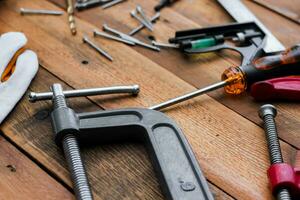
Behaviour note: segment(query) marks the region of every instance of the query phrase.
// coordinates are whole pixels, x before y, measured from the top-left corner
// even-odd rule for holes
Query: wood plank
[[[220,76],[224,69],[234,64],[238,64],[236,54],[227,53],[220,57],[215,54],[206,54],[191,59],[187,59],[178,52],[171,50],[164,50],[158,54],[143,49],[137,51],[142,54],[187,82],[196,87],[200,88],[212,83],[219,81]],[[223,8],[215,2],[205,0],[197,3],[193,1],[182,1],[174,5],[172,9],[166,8],[162,14],[162,18],[155,26],[155,30],[153,34],[155,38],[161,41],[167,41],[168,38],[173,36],[175,31],[189,28],[200,27],[202,24],[207,25],[205,21],[208,12],[217,14],[209,15],[209,21],[215,24],[228,23],[230,18]],[[78,13],[79,17],[101,28],[103,22],[108,23],[122,31],[127,32],[132,28],[136,26],[136,21],[130,17],[128,13],[132,10],[137,3],[140,3],[150,14],[156,2],[151,1],[138,2],[134,0],[119,6],[123,9],[112,9],[103,10],[99,8],[95,8]],[[300,41],[300,35],[298,34],[300,27],[289,21],[249,1],[245,1],[246,5],[258,16],[275,35],[281,41],[287,46],[295,44],[295,41]],[[300,149],[300,139],[297,135],[297,131],[300,127],[300,113],[295,113],[294,110],[300,107],[297,103],[275,103],[283,118],[278,119],[280,138]],[[256,112],[262,103],[260,102],[254,102],[252,98],[247,93],[236,97],[234,96],[224,95],[222,89],[208,94],[213,98],[250,120],[260,125],[260,120],[257,116]],[[139,35],[140,38],[147,38],[150,34],[146,30]],[[64,5],[61,0],[50,0],[57,4]],[[286,24],[283,30],[281,24]],[[224,56],[228,62],[224,61]],[[285,122],[290,120],[292,123]],[[109,16],[115,16],[113,19]],[[279,23],[273,23],[278,20]],[[99,39],[97,41],[104,41]]]
[[[163,199],[161,195],[157,180],[147,155],[143,146],[139,144],[131,144],[127,143],[122,145],[118,144],[86,147],[82,149],[83,155],[85,161],[88,174],[92,187],[96,199],[105,199],[109,196],[114,199]],[[49,113],[51,106],[49,102],[39,102],[34,104],[30,104],[25,96],[6,121],[3,129],[8,137],[13,140],[23,149],[40,162],[50,171],[58,176],[62,181],[71,186],[65,163],[61,150],[54,144],[53,135],[50,124]],[[41,68],[29,91],[47,91],[49,87],[52,83],[62,83],[65,89],[72,89],[64,84],[59,80],[48,73]],[[69,99],[70,106],[79,112],[96,111],[100,108],[84,98]],[[233,199],[213,185],[209,185],[217,199]],[[118,98],[126,98],[125,94]],[[103,188],[112,188],[109,190],[103,190]]]
[[[0,199],[43,199],[47,200],[64,199],[74,199],[74,196],[65,188],[59,183],[51,177],[29,159],[20,152],[11,144],[7,140],[0,136],[0,191]]]
[[[287,18],[299,24],[300,24],[300,14],[299,16],[300,10],[300,2],[296,0],[291,0],[287,1],[283,0],[252,0],[255,2]]]
[[[24,31],[29,37],[30,47],[39,53],[41,63],[50,71],[76,88],[80,88],[103,85],[137,83],[141,85],[143,91],[138,98],[113,100],[109,98],[93,98],[94,101],[107,109],[123,106],[146,106],[195,89],[195,88],[173,75],[139,53],[126,46],[105,41],[101,41],[102,46],[119,56],[113,64],[108,66],[107,62],[96,53],[81,44],[80,34],[75,38],[69,39],[69,31],[64,18],[19,17],[7,3],[1,11],[0,24],[4,31],[8,31],[13,27]],[[177,121],[184,131],[193,148],[207,178],[216,185],[238,199],[271,199],[265,172],[269,164],[265,141],[262,129],[205,95],[173,109],[168,109],[168,114]],[[282,142],[285,158],[290,158],[291,154],[295,149]],[[54,9],[57,8],[43,1],[35,1],[35,6],[42,8]],[[77,19],[80,30],[91,30],[94,26]],[[6,123],[3,129],[10,136],[16,122]],[[82,58],[87,58],[92,65],[83,67],[80,63]],[[28,6],[33,5],[31,1],[22,0],[14,3]],[[8,25],[3,16],[12,19]],[[34,119],[28,115],[23,121]],[[64,59],[60,58],[56,54],[63,55]],[[68,65],[68,71],[62,67]],[[59,30],[54,27],[61,27]]]
[[[163,65],[165,67],[184,80],[199,88],[211,82],[217,81],[219,78],[219,74],[229,65],[214,61],[211,66],[211,60],[207,59],[199,59],[204,64],[182,63],[178,64],[186,67],[169,66]],[[289,21],[249,1],[244,1],[247,7],[253,11],[258,17],[272,32],[287,47],[295,44],[295,42],[300,41],[300,36],[296,33],[300,31],[300,27]],[[300,140],[298,140],[299,119],[300,117],[295,111],[299,110],[300,106],[296,103],[275,102],[274,104],[278,107],[279,112],[282,117],[278,118],[279,132],[280,136],[282,139],[299,148]],[[259,125],[261,120],[257,118],[256,111],[257,109],[263,102],[255,102],[252,98],[245,94],[238,97],[234,97],[226,95],[223,95],[223,91],[215,92],[208,94],[220,102]],[[201,16],[206,16],[204,12],[223,13],[223,17],[219,14],[215,18],[215,15],[212,15],[210,20],[214,23],[229,23],[228,14],[225,13],[223,8],[217,4],[212,11],[212,9],[202,9],[206,5],[212,4],[211,1],[207,1],[198,1],[194,2],[184,1],[186,5],[182,7],[188,7],[194,10],[184,9],[180,9],[183,3],[183,1],[177,4],[174,8],[176,11],[201,25],[208,25],[201,20],[207,17],[199,17],[193,16],[193,13],[197,13]],[[226,54],[227,58],[232,59],[231,54]],[[207,74],[207,76],[202,76],[199,78],[199,74]],[[231,63],[237,63],[235,58]],[[282,24],[284,24],[284,29],[282,25]],[[279,23],[274,23],[275,21]]]

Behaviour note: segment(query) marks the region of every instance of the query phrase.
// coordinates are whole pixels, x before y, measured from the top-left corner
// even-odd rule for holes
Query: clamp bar
[[[134,85],[130,86],[119,86],[109,87],[97,88],[85,89],[73,90],[69,90],[63,91],[64,96],[67,98],[73,97],[88,96],[101,95],[108,94],[127,93],[131,94],[136,95],[139,93],[139,86],[137,85]],[[42,100],[51,100],[53,96],[53,92],[38,93],[32,92],[29,95],[29,100],[30,102],[34,102]]]

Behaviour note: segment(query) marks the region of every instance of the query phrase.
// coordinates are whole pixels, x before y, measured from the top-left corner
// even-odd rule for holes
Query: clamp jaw
[[[280,189],[284,188],[288,189],[291,193],[291,196],[295,198],[300,197],[300,167],[298,166],[294,167],[286,163],[277,163],[277,164],[270,165],[272,166],[268,169],[268,175],[271,187],[272,192],[275,196],[276,195]],[[296,160],[300,160],[300,151],[298,151]]]
[[[50,95],[54,105],[54,109],[51,115],[52,125],[55,135],[55,140],[58,145],[64,147],[65,156],[69,162],[69,166],[73,180],[75,193],[78,199],[80,199],[91,191],[87,190],[85,192],[81,191],[80,184],[76,183],[76,174],[72,174],[74,170],[72,159],[70,162],[70,156],[66,155],[66,139],[71,133],[79,142],[94,142],[105,143],[117,141],[138,141],[145,144],[159,179],[163,192],[168,200],[212,200],[213,198],[206,181],[191,148],[188,143],[179,127],[171,119],[161,112],[149,109],[141,108],[135,108],[121,109],[109,111],[103,111],[84,113],[77,113],[67,106],[64,93],[68,94],[70,91],[63,92],[60,84],[53,84],[51,93],[39,94],[34,93],[30,96],[36,100],[45,99],[46,94],[49,99]],[[76,96],[76,89],[72,94],[70,97]],[[136,86],[131,91],[136,94]],[[89,187],[87,182],[82,188]],[[90,197],[85,199],[93,199],[91,193]],[[81,92],[78,96],[86,94]],[[103,89],[100,89],[103,94]],[[129,92],[127,85],[127,92]]]
[[[170,38],[168,42],[178,45],[184,53],[189,54],[205,53],[210,52],[217,51],[225,49],[229,49],[238,52],[242,57],[242,65],[248,65],[254,59],[261,56],[264,53],[263,48],[265,46],[266,38],[265,34],[259,27],[255,22],[247,22],[245,23],[235,23],[219,26],[214,26],[206,28],[186,30],[176,32],[174,38]],[[195,47],[185,45],[194,41],[203,41],[202,45],[195,45]],[[228,44],[224,42],[228,40],[235,45]]]

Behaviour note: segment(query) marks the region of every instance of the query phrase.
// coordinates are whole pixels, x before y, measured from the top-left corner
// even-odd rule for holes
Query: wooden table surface
[[[58,17],[48,16],[20,16],[19,7],[42,9],[64,10],[65,4],[63,0],[1,0],[0,5],[0,34],[10,31],[20,31],[25,33],[29,40],[27,47],[33,50],[38,54],[40,65],[39,71],[28,91],[48,91],[51,84],[60,82],[65,89],[73,89],[119,85],[140,84],[141,92],[137,98],[124,95],[114,95],[69,99],[70,105],[79,112],[128,107],[146,107],[194,90],[218,81],[223,70],[229,66],[239,65],[239,57],[231,52],[206,54],[189,59],[176,50],[163,50],[159,53],[139,47],[132,47],[101,38],[92,38],[92,29],[97,28],[101,29],[103,22],[122,31],[128,32],[139,24],[128,13],[138,4],[142,5],[148,14],[154,15],[153,8],[159,0],[131,0],[106,10],[95,8],[76,13],[77,35],[71,37],[66,14]],[[266,173],[269,166],[269,159],[264,132],[257,111],[262,104],[256,102],[247,94],[236,97],[225,95],[222,89],[202,96],[165,110],[166,114],[175,120],[181,127],[192,147],[216,199],[272,199]],[[28,103],[27,93],[1,126],[0,145],[0,199],[74,199],[70,178],[62,152],[54,143],[49,114],[51,110],[51,102],[45,101],[33,104]],[[115,200],[120,199],[132,200],[137,199],[158,200],[163,198],[145,149],[141,144],[128,143],[86,147],[82,149],[82,153],[95,199]],[[146,41],[149,36],[153,36],[159,41],[166,41],[178,30],[228,23],[233,21],[216,1],[208,0],[182,0],[171,8],[163,9],[160,20],[155,24],[153,34],[145,30],[136,36]],[[296,150],[300,148],[300,105],[296,103],[287,103],[277,102],[278,111],[277,122],[282,150],[285,161],[293,163]],[[273,33],[287,48],[300,41],[300,26],[295,22],[263,6],[252,1],[243,1],[246,5]],[[84,34],[88,35],[114,57],[114,62],[108,61],[81,41]],[[266,0],[268,4],[281,7],[292,12],[300,8],[300,1]],[[82,64],[85,59],[89,64]]]

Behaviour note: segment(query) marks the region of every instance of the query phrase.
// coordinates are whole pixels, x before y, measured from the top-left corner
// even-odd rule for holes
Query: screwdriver
[[[287,50],[278,54],[265,56],[253,61],[252,63],[247,65],[236,67],[230,67],[224,71],[221,77],[222,81],[219,82],[206,87],[184,95],[150,107],[150,109],[156,110],[160,110],[173,105],[192,98],[223,87],[224,87],[226,93],[236,95],[240,94],[246,91],[249,86],[256,82],[272,78],[293,75],[300,75],[300,66],[296,66],[300,64],[300,43]]]

